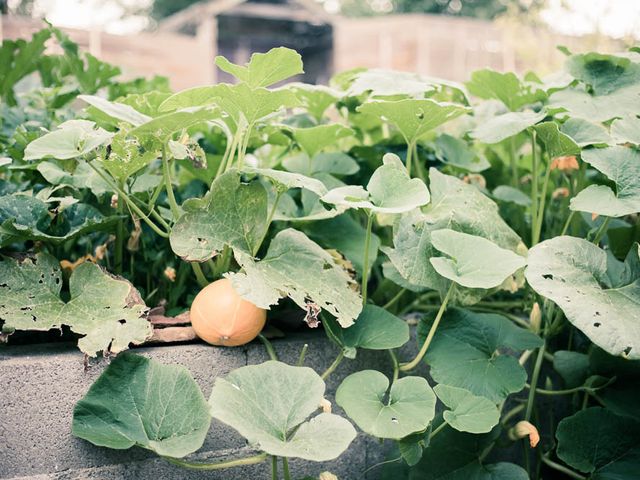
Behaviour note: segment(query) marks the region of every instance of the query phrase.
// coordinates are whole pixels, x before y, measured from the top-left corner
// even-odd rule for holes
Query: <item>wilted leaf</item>
[[[395,381],[389,390],[389,380],[384,374],[375,370],[365,370],[350,375],[344,379],[336,392],[336,403],[342,407],[350,418],[364,431],[369,434],[381,438],[400,439],[412,433],[425,430],[435,415],[435,408],[436,398],[426,379],[414,376],[403,377]]]
[[[65,303],[60,297],[62,286],[62,271],[56,259],[46,254],[40,254],[33,258],[27,258],[21,261],[7,258],[0,261],[1,295],[0,318],[4,320],[6,328],[21,330],[34,330],[45,331],[67,325],[76,333],[82,335],[78,343],[80,350],[91,357],[101,352],[117,353],[128,348],[130,343],[140,344],[152,335],[151,327],[146,318],[147,309],[134,287],[125,280],[113,277],[103,272],[99,266],[91,263],[83,263],[74,270],[69,281],[70,300]]]
[[[269,361],[259,365],[247,366],[234,370],[225,378],[217,378],[209,400],[211,415],[235,429],[257,448],[272,455],[301,458],[314,461],[323,461],[335,459],[347,448],[356,435],[356,431],[346,419],[330,413],[322,413],[307,421],[308,417],[317,410],[325,391],[324,381],[311,368],[290,366],[279,362]]]
[[[159,455],[177,458],[185,456],[199,449],[203,444],[211,422],[205,398],[186,368],[176,365],[165,365],[138,355],[122,354],[113,361],[74,408],[72,431],[75,436],[87,440],[96,445],[116,449],[126,449],[136,445],[153,451]]]
[[[595,245],[583,239],[565,236],[561,236],[542,242],[530,250],[526,278],[531,287],[539,294],[555,302],[563,311],[568,320],[590,338],[594,343],[613,355],[621,355],[635,359],[640,358],[640,326],[636,320],[640,309],[639,273],[628,269],[622,278],[618,275],[613,275],[605,252]],[[640,262],[637,244],[632,247],[627,264]]]
[[[344,269],[335,263],[333,257],[302,233],[290,228],[278,233],[270,243],[266,256],[261,261],[256,261],[241,249],[234,250],[236,259],[243,268],[243,272],[228,274],[234,287],[239,294],[261,308],[268,308],[287,295],[299,306],[305,310],[309,300],[336,317],[338,322],[344,327],[350,326],[358,316],[362,308],[360,295],[352,288],[352,280]]]

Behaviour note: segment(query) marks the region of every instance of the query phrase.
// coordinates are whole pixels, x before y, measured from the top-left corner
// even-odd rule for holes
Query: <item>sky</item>
[[[640,0],[548,0],[548,6],[542,13],[542,19],[553,29],[563,34],[580,35],[598,32],[616,38],[627,36],[640,37]],[[37,12],[46,17],[55,25],[80,28],[99,28],[110,33],[121,34],[134,33],[147,27],[148,18],[141,16],[122,20],[123,7],[116,2],[107,0],[36,0]],[[144,7],[153,0],[118,0],[121,4]]]

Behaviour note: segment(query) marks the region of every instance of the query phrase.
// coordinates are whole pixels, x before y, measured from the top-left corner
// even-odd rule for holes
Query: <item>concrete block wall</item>
[[[171,480],[210,479],[238,480],[243,479],[270,479],[270,464],[266,462],[260,465],[215,471],[191,471],[169,464],[152,453],[137,447],[120,451],[97,447],[71,435],[72,407],[87,391],[91,384],[105,368],[107,361],[101,360],[84,372],[83,357],[74,345],[55,344],[34,346],[11,346],[0,348],[0,479],[49,480],[123,480],[144,479]],[[247,364],[260,363],[268,359],[263,345],[255,342],[247,346],[231,349],[197,344],[140,348],[133,350],[167,364],[179,364],[187,367],[208,398],[215,378]],[[293,460],[290,464],[293,478],[302,478],[308,475],[317,477],[323,471],[331,471],[342,480],[363,479],[365,469],[381,460],[384,447],[361,432],[348,450],[335,461],[320,463]],[[339,350],[317,331],[272,342],[280,360],[294,364],[304,344],[309,343],[305,364],[321,372],[334,360]],[[191,459],[207,461],[252,454],[244,439],[232,429],[214,420],[204,445]],[[354,360],[345,360],[327,381],[327,397],[334,405],[334,412],[344,414],[333,401],[335,390],[343,378],[354,371],[371,368],[388,372],[390,363],[386,352],[363,352]]]

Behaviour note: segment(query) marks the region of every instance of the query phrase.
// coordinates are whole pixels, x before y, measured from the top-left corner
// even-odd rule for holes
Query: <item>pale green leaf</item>
[[[635,115],[630,115],[614,121],[611,127],[611,135],[617,143],[631,143],[637,146],[640,145],[640,119]]]
[[[560,131],[558,123],[551,121],[538,124],[534,127],[538,139],[544,146],[547,153],[551,159],[563,156],[576,155],[580,154],[581,149],[571,137]]]
[[[611,278],[608,271],[608,259],[605,251],[588,241],[574,237],[562,236],[542,242],[530,250],[526,277],[529,284],[537,293],[555,302],[563,311],[569,321],[591,339],[594,343],[613,355],[623,355],[627,358],[640,359],[640,324],[636,321],[640,310],[640,277],[637,272],[624,276],[627,278]],[[638,248],[637,244],[632,247],[629,262],[638,261]]]
[[[60,164],[54,161],[44,161],[38,163],[37,168],[38,172],[52,185],[67,185],[77,189],[87,189],[97,196],[113,190],[89,165],[87,162],[78,162],[70,168],[65,168]]]
[[[521,391],[524,387],[527,375],[524,369],[518,362],[517,358],[511,355],[496,354],[499,349],[508,349],[517,351],[537,348],[543,343],[537,335],[514,325],[510,320],[500,315],[477,313],[452,307],[446,311],[425,357],[426,361],[430,366],[430,374],[436,382],[465,389],[477,396],[485,397],[495,403],[499,403],[510,394]],[[420,324],[418,339],[422,342],[426,336],[433,318],[428,322]]]
[[[130,124],[135,127],[143,124],[151,120],[152,118],[139,112],[131,106],[121,103],[115,102],[111,102],[101,97],[90,95],[79,95],[78,99],[82,100],[110,117]]]
[[[375,370],[365,370],[350,375],[344,379],[336,392],[336,403],[343,408],[349,417],[366,433],[381,438],[400,439],[412,433],[425,430],[434,417],[436,400],[434,393],[425,378],[414,376],[403,377],[397,380],[389,387],[389,379],[383,374]]]
[[[640,64],[632,61],[630,58],[620,56],[591,52],[589,53],[573,55],[567,60],[566,68],[569,73],[575,78],[590,86],[595,95],[606,95],[622,87],[640,82]]]
[[[359,172],[359,165],[352,157],[342,152],[327,152],[318,154],[312,158],[303,153],[286,157],[281,164],[289,171],[308,175],[312,175],[318,173],[325,173],[335,175],[351,175]]]
[[[581,89],[571,88],[561,90],[552,94],[549,100],[549,108],[565,108],[571,117],[578,117],[593,122],[604,122],[616,117],[622,117],[640,112],[640,85],[635,84],[618,89],[607,95],[595,96]]]
[[[172,134],[200,123],[214,120],[220,117],[220,111],[214,108],[210,108],[188,109],[180,110],[159,116],[137,126],[133,129],[129,131],[129,135],[140,138],[149,137],[162,142],[166,141]]]
[[[139,355],[123,354],[114,359],[74,408],[72,430],[73,435],[99,446],[117,449],[126,449],[136,445],[153,451],[159,455],[180,458],[198,450],[203,444],[211,422],[206,401],[200,389],[186,368],[176,365],[164,365]]]
[[[545,93],[542,89],[542,85],[522,81],[512,72],[503,73],[488,69],[473,71],[470,81],[465,84],[471,94],[482,99],[495,99],[499,100],[511,111],[516,111],[528,104],[546,99]]]
[[[468,108],[452,103],[441,103],[427,99],[407,99],[395,101],[370,101],[359,106],[357,110],[362,113],[375,116],[395,126],[408,144],[414,143],[430,131],[443,124],[468,112]]]
[[[234,64],[222,56],[217,56],[214,63],[222,70],[232,75],[242,82],[246,83],[250,88],[266,87],[296,75],[304,73],[302,59],[302,57],[294,50],[283,47],[270,49],[267,53],[253,53],[248,63],[244,66]]]
[[[510,112],[496,116],[480,124],[471,132],[471,136],[484,143],[491,144],[498,143],[517,134],[541,121],[547,115],[545,111],[538,112],[526,111],[521,112]]]
[[[349,445],[356,435],[356,431],[348,421],[334,414],[323,413],[306,421],[319,407],[325,391],[324,381],[311,368],[290,366],[276,361],[269,361],[259,365],[247,366],[234,370],[225,378],[217,378],[209,400],[211,415],[235,429],[248,440],[251,445],[272,455],[301,458],[314,461],[327,461],[338,457]]]
[[[477,433],[486,433],[491,431],[494,426],[498,424],[500,414],[496,405],[486,398],[474,395],[467,390],[443,384],[439,384],[434,387],[435,393],[442,403],[450,409],[443,412],[443,419],[455,429],[464,432]]]
[[[451,165],[473,173],[481,172],[487,169],[491,166],[487,159],[482,155],[476,152],[468,146],[466,142],[462,140],[447,134],[443,134],[438,137],[435,142],[436,152],[436,157],[445,164]]]
[[[493,190],[492,194],[494,198],[501,201],[514,203],[523,207],[527,207],[531,205],[531,198],[520,190],[516,188],[510,186],[504,185],[500,185]]]
[[[49,157],[59,159],[67,159],[76,158],[87,154],[99,147],[106,144],[111,140],[113,133],[108,132],[100,127],[96,127],[95,123],[85,120],[70,120],[59,125],[57,129],[50,132],[36,139],[28,144],[24,152],[24,160],[34,160]]]
[[[97,264],[83,263],[74,270],[69,281],[70,301],[64,302],[60,297],[62,286],[62,273],[58,260],[45,253],[19,260],[4,258],[0,263],[1,292],[0,317],[5,321],[4,329],[45,331],[67,325],[74,332],[83,336],[78,343],[80,350],[90,356],[103,352],[117,353],[128,348],[130,343],[140,344],[152,335],[151,326],[146,317],[147,308],[134,287],[128,281],[108,275]]]
[[[526,262],[524,258],[509,250],[500,247],[494,243],[480,236],[472,235],[448,229],[443,229],[432,232],[431,237],[432,245],[438,250],[452,258],[438,257],[433,257],[429,260],[437,273],[464,287],[488,289],[499,286],[506,278],[525,266]]]
[[[321,121],[327,109],[337,101],[343,95],[339,91],[323,85],[314,85],[302,83],[290,83],[285,87],[292,91],[300,101],[302,105],[307,111],[317,122]]]
[[[263,168],[244,167],[242,171],[255,174],[266,178],[274,184],[276,190],[283,192],[290,189],[300,188],[308,190],[319,196],[321,196],[327,193],[327,189],[321,181],[298,173],[294,173],[278,170]]]
[[[333,189],[321,198],[323,202],[351,208],[362,208],[373,212],[384,213],[402,213],[412,210],[429,202],[429,192],[425,184],[419,179],[411,179],[405,167],[397,156],[393,154],[386,154],[383,158],[383,165],[377,168],[370,179],[366,190],[359,186],[346,186]]]
[[[188,212],[181,216],[173,227],[170,238],[171,247],[176,254],[186,260],[203,262],[213,257],[227,245],[238,251],[252,255],[267,228],[268,206],[267,192],[259,182],[243,183],[238,171],[230,170],[214,181],[206,204],[203,208]]]
[[[312,314],[315,306],[336,317],[338,322],[344,327],[350,326],[358,316],[362,308],[360,295],[352,288],[352,280],[344,269],[336,263],[333,257],[301,232],[289,228],[278,233],[271,242],[266,256],[262,260],[257,261],[240,249],[234,250],[235,256],[244,271],[228,275],[239,294],[261,308],[268,308],[284,296],[288,296],[299,306]]]
[[[569,118],[560,127],[561,132],[569,136],[581,147],[592,145],[607,144],[611,142],[611,138],[606,128],[602,125],[597,123],[593,123],[587,120],[580,118]]]
[[[612,217],[619,217],[635,213],[640,211],[640,152],[634,149],[620,146],[616,146],[599,149],[591,149],[582,151],[582,160],[590,164],[614,182],[616,186],[616,192],[604,185],[591,185],[581,191],[571,200],[570,209],[577,211],[582,211]]]

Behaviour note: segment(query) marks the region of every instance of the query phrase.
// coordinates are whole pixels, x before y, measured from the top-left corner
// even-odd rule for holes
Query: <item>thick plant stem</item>
[[[268,215],[264,231],[261,238],[259,242],[257,242],[253,252],[252,252],[255,257],[265,239],[269,230],[269,228],[275,214],[277,206],[283,192],[278,191],[275,198],[274,203]]]
[[[272,463],[272,469],[271,467],[272,473],[272,480],[278,480],[278,458],[277,456],[273,456],[271,457]]]
[[[515,141],[515,136],[510,137],[510,161],[512,181],[512,185],[517,188],[518,182],[517,158],[516,146]]]
[[[561,472],[570,477],[577,480],[587,480],[587,477],[579,474],[570,469],[551,460],[545,455],[541,456],[541,461],[550,467],[560,472]]]
[[[339,365],[344,357],[344,354],[342,350],[338,355],[334,361],[325,371],[321,376],[321,377],[324,381],[329,375],[335,371],[335,370]]]
[[[174,221],[177,220],[180,215],[180,210],[176,201],[171,180],[170,171],[169,161],[166,152],[166,148],[167,147],[163,146],[162,153],[163,175],[167,196],[172,214],[174,218]]]
[[[121,275],[123,270],[124,246],[125,228],[124,219],[120,218],[117,223],[116,230],[116,234],[114,258],[114,269],[117,274]],[[121,195],[118,195],[117,206],[117,212],[119,216],[123,216],[125,201]]]
[[[538,220],[538,164],[536,146],[536,131],[532,129],[531,136],[532,162],[531,185],[531,246],[535,246],[535,231]]]
[[[156,233],[163,238],[169,238],[169,233],[159,228],[154,222],[149,219],[149,215],[147,215],[130,199],[126,193],[112,182],[106,174],[101,171],[91,163],[87,162],[90,167],[118,194],[119,198],[122,197],[130,209]]]
[[[367,212],[367,223],[365,240],[364,249],[364,253],[362,279],[361,288],[363,305],[366,305],[367,299],[368,280],[369,268],[369,256],[370,242],[372,230],[373,216],[374,216],[372,212]]]
[[[161,457],[169,462],[187,469],[198,470],[217,470],[235,467],[257,464],[263,462],[267,457],[267,453],[261,453],[261,454],[249,457],[212,463],[202,463],[190,462],[185,460],[168,457]]]
[[[284,480],[291,480],[291,478],[289,469],[288,460],[286,457],[282,457],[283,468],[284,476]]]
[[[407,148],[405,164],[405,165],[410,178],[411,177],[412,169],[413,146],[413,143],[407,143]]]
[[[273,347],[273,346],[269,340],[261,334],[258,335],[259,340],[263,343],[267,352],[269,356],[270,360],[277,361],[278,361],[277,355]]]
[[[611,217],[606,217],[598,229],[593,239],[593,244],[598,245],[601,240],[604,236],[607,230],[608,225]]]
[[[550,160],[547,166],[543,183],[542,191],[540,195],[539,202],[539,206],[537,210],[537,220],[533,234],[532,242],[532,246],[537,244],[540,239],[542,227],[545,211],[545,206],[548,186],[550,177],[551,167],[551,162]]]
[[[210,283],[205,276],[199,263],[195,262],[191,262],[192,269],[196,277],[198,283],[201,288],[207,287],[206,286]]]
[[[442,303],[437,313],[436,317],[420,350],[416,356],[411,362],[400,365],[399,370],[402,371],[409,371],[415,368],[421,361],[426,353],[429,346],[433,338],[444,313],[446,311],[447,305],[455,288],[455,283],[452,283],[448,290]]]
[[[531,385],[527,402],[527,406],[525,416],[525,421],[530,421],[533,410],[534,401],[537,389],[537,385],[544,356],[546,349],[546,341],[544,341],[543,345],[539,348],[536,359],[533,372],[532,374]]]

